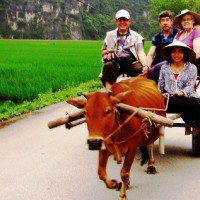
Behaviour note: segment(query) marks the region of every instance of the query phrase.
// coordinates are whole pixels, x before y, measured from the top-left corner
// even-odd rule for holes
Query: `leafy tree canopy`
[[[171,1],[167,0],[148,0],[150,4],[149,3],[150,15],[149,20],[153,22],[151,25],[152,31],[153,29],[155,34],[159,30],[158,19],[157,21],[158,14],[164,10],[170,10],[174,16],[175,16],[181,13],[182,10],[187,9],[191,10],[195,12],[199,13],[200,4],[200,0],[175,0]]]

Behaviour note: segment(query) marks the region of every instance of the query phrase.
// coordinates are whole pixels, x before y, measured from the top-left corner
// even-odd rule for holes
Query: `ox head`
[[[115,96],[112,95],[112,92],[100,92],[100,91],[92,93],[85,95],[86,99],[76,99],[68,100],[67,102],[79,108],[83,108],[84,110],[84,115],[86,119],[87,127],[88,127],[89,135],[87,142],[90,150],[101,150],[105,148],[105,146],[109,145],[111,141],[109,140],[111,139],[106,139],[112,132],[116,127],[116,110],[115,106],[116,104],[124,101],[124,100],[134,91],[130,90],[125,92],[120,93]]]

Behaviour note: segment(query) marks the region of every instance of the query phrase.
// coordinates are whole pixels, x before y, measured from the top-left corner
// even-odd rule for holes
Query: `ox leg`
[[[110,156],[109,152],[106,150],[100,150],[99,153],[99,160],[98,173],[100,180],[104,181],[104,184],[105,182],[107,188],[112,189],[118,188],[119,186],[118,187],[119,183],[115,180],[112,180],[108,179],[106,169],[107,164],[109,156]]]
[[[119,200],[128,200],[126,195],[126,191],[127,187],[125,183],[123,182],[122,181],[121,190],[120,188],[120,193]]]
[[[133,150],[127,153],[129,154],[125,156],[125,158],[123,166],[121,170],[121,175],[122,183],[121,187],[120,192],[119,200],[127,200],[127,198],[126,191],[130,183],[130,170],[133,163],[134,158],[135,156],[136,150]]]
[[[156,174],[157,173],[155,165],[154,152],[154,143],[150,143],[152,144],[148,145],[149,155],[149,159],[148,163],[147,174]]]

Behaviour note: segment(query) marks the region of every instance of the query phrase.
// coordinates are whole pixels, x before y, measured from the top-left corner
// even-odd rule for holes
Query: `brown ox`
[[[126,200],[126,189],[129,184],[130,171],[136,152],[137,147],[143,147],[154,142],[159,136],[159,127],[151,128],[151,131],[147,132],[143,129],[145,124],[143,119],[133,116],[130,120],[130,115],[117,111],[115,105],[123,101],[124,103],[135,107],[156,108],[164,109],[165,107],[164,101],[162,96],[158,90],[156,84],[152,81],[142,77],[136,77],[114,84],[111,89],[112,93],[102,92],[99,91],[86,96],[87,100],[83,99],[70,100],[66,102],[74,105],[79,108],[84,107],[86,121],[89,132],[88,143],[90,150],[99,150],[99,159],[98,174],[100,179],[103,180],[108,188],[118,188],[119,184],[117,181],[109,179],[107,176],[106,167],[109,155],[113,154],[116,161],[120,163],[124,155],[124,162],[121,171],[121,178],[122,182],[120,192],[120,199]],[[167,115],[163,110],[155,113],[165,117]],[[143,164],[147,158],[143,150],[142,159]],[[127,120],[125,124],[125,120]]]

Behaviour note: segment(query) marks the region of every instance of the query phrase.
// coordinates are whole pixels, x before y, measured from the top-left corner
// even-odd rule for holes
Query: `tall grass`
[[[100,41],[34,41],[2,40],[0,42],[0,78],[1,82],[0,87],[0,101],[10,100],[17,102],[21,102],[25,100],[31,100],[37,98],[39,93],[44,93],[50,91],[56,91],[76,86],[83,82],[96,79],[101,68],[101,62],[100,53],[102,42]]]

